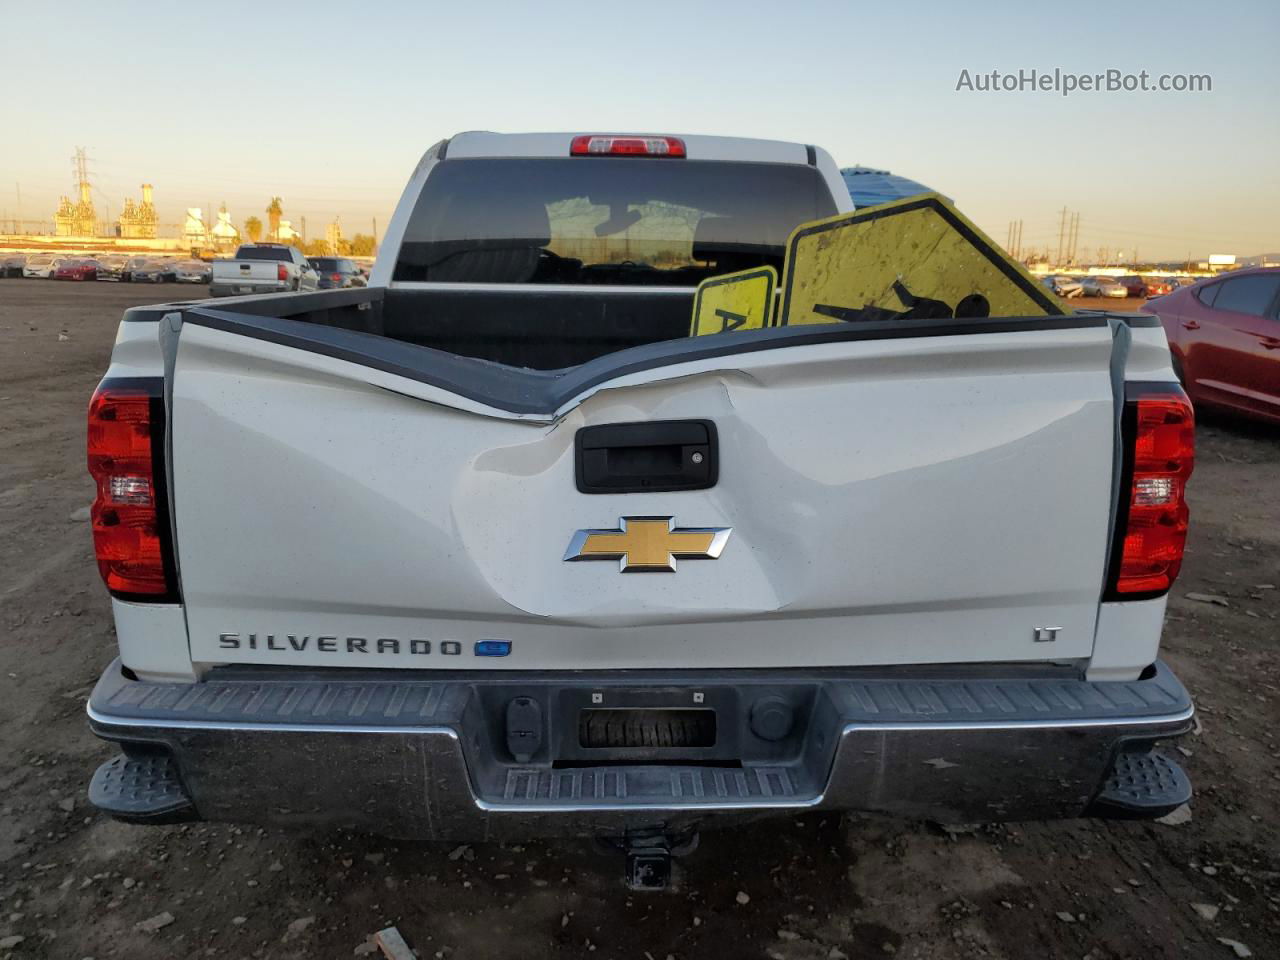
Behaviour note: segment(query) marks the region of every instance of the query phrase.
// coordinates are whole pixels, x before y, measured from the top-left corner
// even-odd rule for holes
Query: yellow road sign
[[[760,329],[772,325],[777,275],[773,267],[766,266],[710,278],[699,284],[695,298],[690,336],[708,335],[736,330]]]
[[[779,325],[885,320],[1039,316],[1068,313],[1022,266],[1008,256],[945,199],[936,194],[925,194],[802,225],[789,238]]]

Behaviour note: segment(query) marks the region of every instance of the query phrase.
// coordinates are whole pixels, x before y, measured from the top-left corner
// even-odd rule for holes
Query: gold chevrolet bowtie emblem
[[[589,529],[576,531],[564,557],[565,561],[620,560],[620,572],[675,572],[677,559],[716,559],[721,555],[732,528],[676,528],[673,517],[623,517],[618,529]]]

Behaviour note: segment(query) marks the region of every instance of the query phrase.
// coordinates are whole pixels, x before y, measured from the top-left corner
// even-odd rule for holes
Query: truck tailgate
[[[213,281],[227,284],[242,283],[246,285],[276,283],[279,278],[279,268],[283,262],[274,260],[238,260],[215,261],[210,268]]]
[[[618,373],[541,413],[515,410],[359,355],[376,338],[352,334],[343,349],[311,349],[250,319],[216,323],[194,310],[170,340],[170,453],[177,550],[192,658],[199,663],[498,669],[766,667],[1066,659],[1090,656],[1107,551],[1115,422],[1110,374],[1112,334],[1102,318],[988,323],[986,331],[808,343],[794,339],[637,370],[617,353]],[[719,480],[699,491],[586,494],[575,485],[575,433],[587,425],[689,419],[714,421],[719,441]],[[624,575],[618,562],[571,563],[563,560],[578,531],[619,529],[622,518],[656,518],[680,528],[728,528],[718,559],[679,562],[673,573]],[[414,346],[415,364],[472,364],[479,382],[493,366]]]

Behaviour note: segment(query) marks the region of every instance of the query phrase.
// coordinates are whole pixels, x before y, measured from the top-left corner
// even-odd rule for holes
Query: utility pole
[[[1067,209],[1064,205],[1060,213],[1060,224],[1056,263],[1061,265],[1063,256],[1063,245],[1067,213]]]
[[[1079,213],[1077,212],[1072,214],[1068,246],[1068,260],[1072,263],[1076,262],[1077,247],[1079,228]]]
[[[376,217],[372,217],[372,227],[373,247],[376,254],[378,244],[377,225],[377,221]]]
[[[1015,258],[1021,259],[1022,255],[1023,221],[1021,218],[1017,222],[1015,246]]]
[[[303,246],[305,247],[307,243],[307,234],[306,217],[302,216],[300,219],[301,227],[301,231]]]

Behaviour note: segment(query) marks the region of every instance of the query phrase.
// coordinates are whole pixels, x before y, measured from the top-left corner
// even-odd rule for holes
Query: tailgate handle
[[[714,486],[718,478],[718,441],[714,422],[709,420],[672,420],[596,425],[579,429],[575,437],[575,468],[577,489],[586,494],[652,492],[705,489]]]

